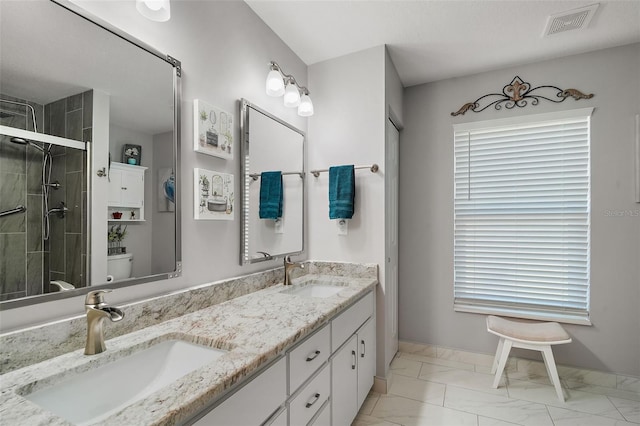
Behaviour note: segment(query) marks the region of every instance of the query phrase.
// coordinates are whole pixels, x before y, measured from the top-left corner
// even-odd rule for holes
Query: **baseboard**
[[[493,361],[494,355],[465,351],[438,346],[407,341],[399,341],[399,352],[422,358],[426,363],[430,359],[438,359],[466,365],[470,370],[473,365],[473,371],[489,373]],[[612,373],[561,365],[557,365],[558,372],[561,380],[588,385],[593,385],[634,392],[640,392],[640,378]],[[506,371],[517,372],[525,376],[536,377],[547,377],[546,369],[543,362],[510,356]]]
[[[374,376],[374,383],[372,389],[375,392],[382,394],[387,394],[388,388],[388,382],[386,378],[382,378],[377,376]]]

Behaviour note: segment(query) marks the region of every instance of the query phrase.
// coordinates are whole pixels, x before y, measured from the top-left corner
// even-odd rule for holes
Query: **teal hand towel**
[[[270,171],[261,173],[260,188],[260,192],[259,215],[260,219],[272,219],[274,220],[282,217],[283,193],[282,173],[279,171]]]
[[[355,188],[355,174],[353,165],[346,165],[344,166],[338,166],[330,167],[329,172],[329,215],[330,219],[352,219],[354,212]]]

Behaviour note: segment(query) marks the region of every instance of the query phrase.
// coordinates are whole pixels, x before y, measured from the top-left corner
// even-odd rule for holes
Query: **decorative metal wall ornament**
[[[569,97],[573,97],[576,100],[593,98],[593,94],[585,94],[576,89],[570,88],[564,90],[555,86],[545,85],[532,88],[530,83],[521,81],[523,80],[517,75],[511,83],[503,87],[502,93],[493,93],[482,96],[473,102],[465,103],[458,111],[450,113],[453,116],[464,115],[467,111],[480,112],[488,108],[493,105],[497,111],[501,109],[503,104],[507,109],[511,109],[517,106],[521,108],[526,106],[530,100],[531,105],[537,105],[541,99],[556,103],[560,103]],[[485,106],[484,102],[489,102]]]

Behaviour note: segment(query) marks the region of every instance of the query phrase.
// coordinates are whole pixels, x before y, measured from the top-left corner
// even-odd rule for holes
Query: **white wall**
[[[591,232],[591,318],[594,326],[565,326],[575,341],[554,349],[558,363],[640,376],[640,217],[634,214],[640,207],[634,200],[634,116],[640,112],[640,44],[636,44],[412,87],[405,90],[404,107],[405,129],[402,136],[400,163],[400,337],[407,340],[487,353],[495,351],[496,339],[486,332],[484,315],[453,312],[453,124],[458,123],[593,106],[591,142],[592,153]],[[516,75],[535,85],[551,84],[564,88],[575,88],[595,95],[592,99],[577,101],[569,99],[559,105],[544,101],[537,106],[497,111],[490,109],[453,118],[450,112],[486,93],[498,91]],[[607,211],[631,212],[620,217],[608,215]]]
[[[112,162],[122,162],[122,151],[125,144],[141,145],[141,165],[148,168],[145,172],[144,198],[145,212],[145,222],[127,223],[127,234],[122,244],[127,248],[127,252],[133,254],[132,277],[146,276],[151,274],[152,244],[152,228],[153,224],[152,205],[152,199],[154,194],[152,184],[152,175],[154,168],[153,136],[112,124],[109,127],[109,151]]]
[[[236,194],[240,194],[240,160],[237,152],[233,162],[193,152],[192,109],[193,99],[200,98],[234,114],[236,125],[234,129],[234,142],[239,148],[239,98],[244,98],[306,132],[308,119],[297,116],[297,110],[283,107],[281,98],[271,98],[266,95],[264,87],[270,59],[277,61],[287,73],[294,75],[301,85],[306,85],[307,67],[257,16],[244,2],[180,1],[172,2],[170,22],[158,23],[147,20],[137,13],[134,1],[101,1],[79,0],[79,3],[95,14],[119,27],[153,47],[180,60],[183,68],[182,87],[181,176],[180,189],[182,193],[182,243],[183,277],[144,284],[117,290],[109,295],[109,302],[115,304],[160,294],[173,290],[280,266],[280,261],[263,262],[256,265],[239,266],[240,237],[240,214],[232,221],[194,221],[193,216],[193,168],[197,167],[235,174]],[[68,299],[0,312],[0,326],[3,331],[83,313],[83,296]],[[211,239],[216,241],[215,257],[211,255]],[[240,212],[239,196],[234,207]]]
[[[309,258],[331,261],[371,262],[378,264],[380,285],[377,290],[377,376],[385,377],[391,359],[384,353],[387,342],[385,283],[385,194],[384,179],[387,96],[391,99],[397,114],[401,114],[402,89],[392,64],[388,63],[385,46],[379,46],[338,58],[314,64],[309,67],[309,79],[315,110],[314,116],[310,118],[308,160],[309,170],[326,169],[331,166],[347,164],[362,165],[379,164],[380,170],[376,175],[367,170],[356,170],[356,193],[354,218],[348,221],[348,235],[338,235],[336,221],[329,219],[328,200],[328,173],[323,173],[317,178],[312,176],[308,178]],[[387,90],[388,81],[392,83],[391,88]]]

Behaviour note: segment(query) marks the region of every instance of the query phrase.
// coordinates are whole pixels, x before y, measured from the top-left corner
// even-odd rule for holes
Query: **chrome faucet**
[[[290,274],[293,269],[297,268],[304,269],[304,264],[296,262],[291,261],[291,260],[290,256],[286,255],[284,259],[284,286],[291,285],[291,281]]]
[[[106,350],[104,339],[103,324],[105,317],[114,322],[121,321],[124,317],[124,312],[117,308],[109,306],[104,302],[103,294],[113,291],[109,289],[102,289],[88,292],[86,296],[85,301],[85,308],[87,320],[87,335],[85,351],[85,355],[92,355],[100,353]]]

